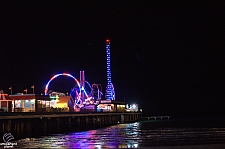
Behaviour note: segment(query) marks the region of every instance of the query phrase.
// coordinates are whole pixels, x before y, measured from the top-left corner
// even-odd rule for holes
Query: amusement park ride
[[[70,98],[68,102],[68,105],[70,109],[84,108],[89,106],[92,105],[98,105],[102,99],[103,97],[102,88],[100,84],[94,84],[90,85],[85,79],[85,73],[84,71],[80,71],[80,81],[78,81],[75,77],[70,74],[66,73],[62,73],[54,75],[48,82],[45,87],[45,95],[53,96],[57,95],[61,96],[55,92],[49,92],[48,89],[49,85],[51,82],[51,81],[60,76],[67,76],[73,78],[76,84],[71,90],[70,94]],[[110,41],[108,38],[106,41],[107,70],[107,85],[106,90],[105,99],[109,101],[114,100],[115,100],[115,93],[113,85],[111,81],[111,77],[110,60]],[[62,94],[61,94],[62,96],[64,95]],[[87,91],[90,90],[89,92]]]

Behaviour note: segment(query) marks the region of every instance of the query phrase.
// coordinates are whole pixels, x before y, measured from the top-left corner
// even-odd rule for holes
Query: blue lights
[[[115,93],[113,85],[111,82],[111,75],[110,60],[110,40],[107,39],[106,42],[106,48],[107,64],[107,80],[106,95],[106,100],[115,100]]]

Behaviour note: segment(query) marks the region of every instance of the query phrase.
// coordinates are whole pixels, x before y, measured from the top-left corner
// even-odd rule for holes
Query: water
[[[177,127],[171,127],[172,124],[167,122],[161,122],[147,121],[145,122],[139,122],[127,124],[120,124],[99,129],[79,132],[74,132],[66,134],[55,134],[38,138],[28,138],[17,140],[17,146],[14,146],[14,148],[72,148],[130,148],[149,148],[153,147],[162,148],[168,147],[172,148],[179,147],[190,146],[198,148],[206,148],[211,146],[213,148],[225,148],[225,127],[183,127],[185,126]]]

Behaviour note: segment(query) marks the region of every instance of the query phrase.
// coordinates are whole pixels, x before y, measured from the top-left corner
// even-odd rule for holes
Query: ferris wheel
[[[52,81],[56,78],[60,76],[66,76],[70,77],[74,80],[76,85],[71,89],[70,94],[71,97],[74,105],[80,108],[84,107],[85,105],[92,104],[96,104],[95,99],[93,95],[93,89],[89,82],[85,81],[85,84],[82,88],[80,84],[80,83],[73,75],[66,73],[61,73],[53,76],[48,82],[45,87],[45,95],[49,95],[49,86],[51,82]],[[82,96],[82,93],[84,93],[84,96]],[[90,90],[88,93],[88,89]]]

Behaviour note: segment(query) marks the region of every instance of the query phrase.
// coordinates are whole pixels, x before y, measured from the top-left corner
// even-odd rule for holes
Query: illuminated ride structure
[[[78,81],[75,77],[70,74],[66,73],[62,73],[54,75],[48,82],[45,87],[45,95],[49,95],[50,97],[55,95],[60,96],[60,94],[50,92],[49,90],[48,92],[49,85],[54,79],[60,76],[67,76],[72,78],[73,79],[74,79],[76,85],[71,89],[70,96],[71,97],[69,101],[68,100],[68,105],[70,109],[81,108],[88,108],[88,105],[97,105],[102,102],[101,100],[103,95],[102,92],[102,88],[100,84],[94,84],[90,85],[85,79],[84,71],[80,71],[80,81]],[[106,41],[106,48],[107,68],[107,83],[105,97],[106,101],[103,102],[107,103],[111,103],[111,101],[115,100],[115,93],[113,85],[111,79],[110,57],[110,41],[108,38]],[[88,93],[88,87],[90,91]]]
[[[93,105],[98,104],[102,97],[102,91],[100,91],[101,87],[99,84],[94,84],[91,86],[86,80],[85,82],[84,71],[80,71],[80,82],[73,76],[70,74],[66,73],[62,73],[54,75],[48,82],[45,87],[45,95],[53,96],[58,94],[54,92],[48,92],[49,84],[56,78],[60,76],[66,76],[70,77],[75,80],[75,85],[71,90],[70,95],[71,97],[69,101],[68,102],[70,109],[78,108],[82,108],[88,105]],[[90,91],[91,92],[87,92],[88,86]]]
[[[115,100],[115,93],[113,85],[111,79],[111,73],[110,58],[110,41],[108,38],[106,41],[106,49],[107,65],[107,82],[106,91],[106,95],[105,93],[106,100]]]

